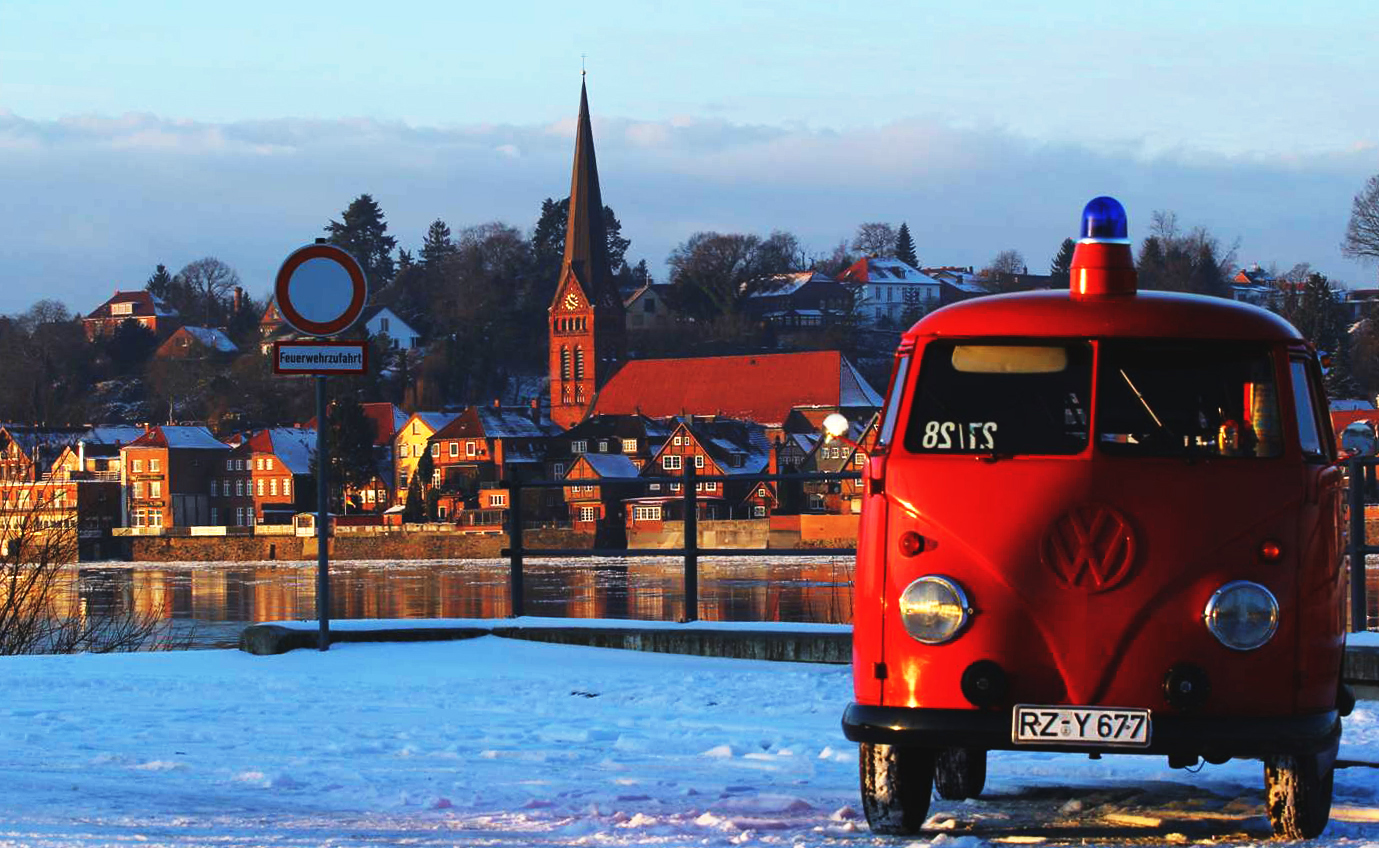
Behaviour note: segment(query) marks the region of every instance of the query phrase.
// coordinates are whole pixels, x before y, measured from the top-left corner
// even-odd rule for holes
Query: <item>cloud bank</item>
[[[959,127],[917,117],[843,132],[685,117],[666,121],[594,120],[603,193],[632,241],[629,257],[646,259],[656,274],[669,251],[696,231],[794,232],[814,252],[825,253],[864,221],[908,222],[923,264],[980,265],[1005,248],[1021,250],[1033,271],[1043,271],[1063,238],[1074,234],[1082,204],[1095,194],[1114,194],[1126,204],[1136,239],[1154,210],[1173,210],[1185,226],[1205,225],[1226,244],[1240,240],[1239,262],[1288,265],[1304,260],[1351,286],[1375,286],[1375,271],[1342,259],[1338,248],[1354,194],[1379,166],[1379,151],[1371,147],[1307,155],[1230,157],[1183,149],[1151,152],[1131,142],[1096,146],[1036,143],[1005,127]],[[266,294],[279,262],[295,247],[312,239],[361,192],[374,195],[401,245],[415,250],[431,220],[442,218],[454,229],[495,219],[529,229],[544,197],[563,197],[568,190],[574,124],[426,127],[372,120],[286,120],[204,123],[140,114],[37,121],[0,110],[0,313],[20,312],[41,297],[56,297],[77,311],[90,311],[116,288],[140,288],[158,262],[172,269],[209,254],[232,264],[255,296]]]

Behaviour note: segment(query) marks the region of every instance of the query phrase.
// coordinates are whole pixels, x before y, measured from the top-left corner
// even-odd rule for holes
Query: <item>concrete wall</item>
[[[763,548],[767,546],[769,534],[767,521],[745,519],[741,520],[702,520],[698,522],[698,545],[703,548]],[[683,547],[685,538],[683,521],[664,521],[660,531],[651,532],[634,530],[628,532],[628,547],[668,549]]]

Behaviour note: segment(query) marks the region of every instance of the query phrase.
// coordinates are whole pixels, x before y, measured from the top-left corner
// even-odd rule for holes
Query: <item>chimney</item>
[[[242,307],[243,289],[239,286],[235,286],[233,290],[233,297],[232,304],[233,312],[238,313]]]
[[[540,410],[538,398],[532,398],[529,403],[529,412],[531,420],[536,424],[540,425]]]
[[[493,401],[492,405],[495,410],[500,408],[500,401],[497,397]]]
[[[84,440],[78,440],[77,446],[78,448],[78,471],[85,471],[85,456],[84,449],[85,445]]]

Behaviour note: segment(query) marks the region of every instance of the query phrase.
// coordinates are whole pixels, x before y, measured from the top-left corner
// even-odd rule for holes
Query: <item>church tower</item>
[[[554,298],[549,308],[549,374],[551,421],[567,429],[582,420],[599,390],[626,356],[624,307],[609,265],[607,243],[586,89],[582,84],[563,260]]]

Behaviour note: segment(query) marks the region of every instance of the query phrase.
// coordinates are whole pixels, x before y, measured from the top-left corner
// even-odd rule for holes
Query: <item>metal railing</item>
[[[510,560],[511,613],[514,617],[524,615],[523,565],[526,557],[546,558],[656,556],[682,556],[684,561],[685,620],[698,621],[698,562],[700,557],[726,556],[739,557],[770,556],[855,556],[855,548],[702,548],[698,541],[698,509],[700,497],[696,484],[699,479],[723,483],[731,481],[731,477],[696,475],[694,465],[686,464],[684,476],[631,477],[601,478],[594,480],[510,480],[506,485],[510,492],[508,529],[509,547],[502,550],[500,554]],[[680,548],[528,548],[523,544],[522,492],[526,489],[565,489],[575,485],[591,485],[601,486],[644,486],[648,484],[680,484],[682,488],[679,498],[684,504],[684,546]],[[862,478],[859,471],[775,474],[754,474],[742,479],[750,481],[753,487],[765,482],[799,482],[857,480]]]

